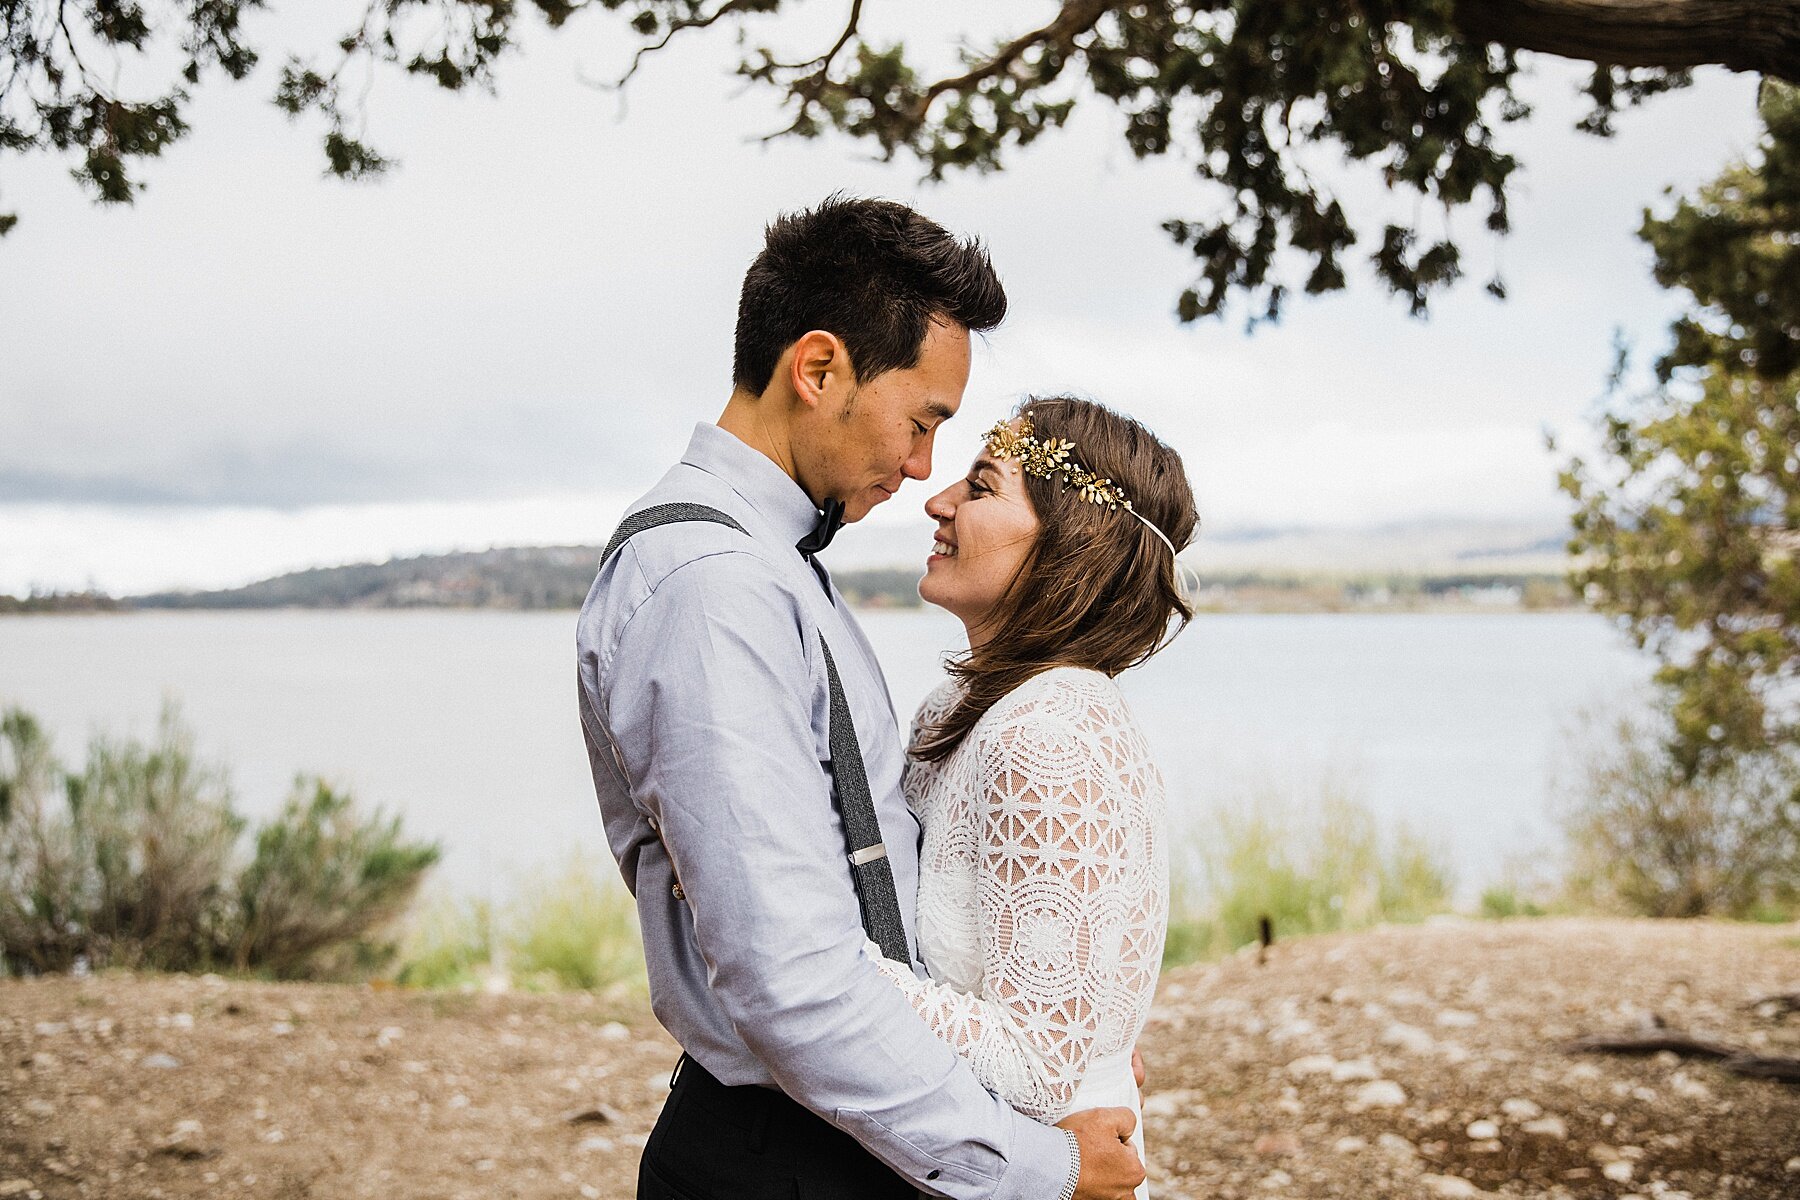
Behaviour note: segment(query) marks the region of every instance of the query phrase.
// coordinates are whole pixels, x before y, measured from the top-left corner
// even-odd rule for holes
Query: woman
[[[1113,677],[1155,653],[1192,615],[1178,585],[1175,549],[1188,543],[1196,523],[1194,501],[1178,455],[1137,423],[1088,400],[1029,399],[1012,422],[994,426],[968,477],[926,503],[939,532],[919,593],[964,621],[970,649],[922,706],[913,727],[905,790],[924,828],[917,913],[920,948],[934,981],[921,981],[871,947],[870,953],[937,1032],[967,1058],[985,1084],[1023,1113],[1051,1123],[1081,1108],[1139,1105],[1129,1059],[1152,1002],[1169,911],[1163,783]],[[1132,1140],[1143,1156],[1141,1127]]]

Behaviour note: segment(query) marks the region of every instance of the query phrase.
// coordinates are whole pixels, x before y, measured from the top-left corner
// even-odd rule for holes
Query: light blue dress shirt
[[[829,698],[820,634],[831,646],[851,708],[911,947],[917,946],[913,909],[918,877],[918,824],[902,798],[900,732],[875,653],[834,588],[830,596],[794,544],[814,526],[818,514],[804,491],[769,459],[714,425],[700,424],[682,459],[632,510],[678,501],[711,505],[736,519],[748,534],[712,523],[683,523],[640,532],[603,565],[581,610],[577,638],[583,730],[608,841],[639,909],[653,1010],[683,1048],[724,1084],[774,1086],[852,1136],[876,1157],[928,1193],[963,1199],[1045,1200],[1060,1193],[1072,1163],[1065,1135],[1022,1116],[991,1094],[862,954],[864,935],[827,770]]]

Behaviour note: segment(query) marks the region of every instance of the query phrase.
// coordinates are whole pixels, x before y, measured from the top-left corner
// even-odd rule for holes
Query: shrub
[[[1257,940],[1261,918],[1269,917],[1277,937],[1364,927],[1388,921],[1414,921],[1448,909],[1454,882],[1440,850],[1402,827],[1384,838],[1370,809],[1343,786],[1327,780],[1314,807],[1301,810],[1275,788],[1262,784],[1237,802],[1210,809],[1177,831],[1172,859],[1171,920],[1164,960],[1171,964],[1220,955]]]
[[[493,905],[483,899],[459,898],[439,893],[418,909],[401,947],[397,981],[405,986],[433,989],[475,987],[492,971],[496,949]]]
[[[84,948],[82,916],[87,906],[87,874],[80,868],[74,828],[65,807],[58,803],[63,780],[41,726],[30,714],[13,708],[0,715],[0,972],[67,970]]]
[[[512,979],[527,987],[603,988],[616,984],[643,987],[644,965],[634,900],[617,879],[611,863],[598,864],[580,853],[570,856],[561,871],[527,884],[505,911],[501,939]]]
[[[407,909],[428,869],[442,857],[438,845],[409,845],[402,841],[400,817],[385,818],[379,808],[365,818],[358,815],[349,796],[316,779],[300,777],[279,816],[257,831],[254,856],[240,877],[236,891],[239,921],[233,946],[233,961],[240,970],[255,965],[281,977],[304,974],[316,959],[330,958],[321,973],[365,972],[387,964],[398,950],[392,942],[371,939]]]
[[[1578,736],[1601,728],[1603,736],[1584,736],[1576,754],[1574,784],[1563,788],[1563,819],[1571,850],[1570,891],[1577,900],[1601,907],[1659,917],[1730,916],[1791,916],[1800,909],[1800,755],[1786,748],[1732,755],[1710,772],[1686,779],[1669,750],[1669,735],[1656,723],[1667,718],[1620,717],[1608,726],[1590,715],[1578,728]]]
[[[229,786],[222,773],[196,761],[190,735],[171,705],[162,714],[152,744],[95,738],[83,773],[66,777],[66,792],[80,870],[88,874],[79,920],[88,938],[87,958],[94,963],[191,971],[213,965],[216,947],[231,933],[230,878],[233,851],[245,821],[232,811]]]
[[[16,707],[0,715],[0,968],[32,973],[114,965],[185,971],[227,966],[291,975],[368,968],[381,962],[385,948],[364,938],[397,915],[437,857],[437,847],[404,844],[397,819],[357,818],[350,797],[304,781],[281,815],[258,830],[250,863],[238,870],[237,842],[247,825],[233,810],[225,774],[195,759],[191,736],[172,707],[165,709],[152,743],[95,739],[79,775],[58,766],[37,720]]]

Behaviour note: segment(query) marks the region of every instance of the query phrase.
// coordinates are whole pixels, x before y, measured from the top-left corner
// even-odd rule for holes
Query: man
[[[935,430],[958,409],[969,371],[971,333],[998,325],[1007,301],[985,253],[898,203],[832,197],[813,210],[778,218],[743,283],[736,337],[733,392],[717,425],[698,425],[683,459],[634,508],[634,514],[682,514],[673,524],[620,527],[581,613],[578,634],[580,703],[592,770],[610,845],[638,904],[654,1011],[686,1051],[640,1165],[639,1198],[849,1197],[1082,1198],[1127,1196],[1144,1175],[1129,1146],[1129,1109],[1074,1113],[1059,1130],[1032,1123],[989,1093],[861,954],[866,933],[913,967],[918,828],[900,793],[903,748],[878,661],[816,556],[841,520],[857,521],[909,479],[927,478]]]

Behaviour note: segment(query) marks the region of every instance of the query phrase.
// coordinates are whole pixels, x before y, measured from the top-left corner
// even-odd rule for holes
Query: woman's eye
[[[972,496],[980,496],[986,494],[991,490],[973,478],[966,481]]]

